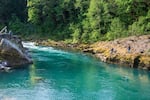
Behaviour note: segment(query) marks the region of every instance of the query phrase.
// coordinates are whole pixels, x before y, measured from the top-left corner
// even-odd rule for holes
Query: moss
[[[143,63],[147,65],[150,65],[150,56],[141,56],[140,59],[140,63]]]
[[[133,61],[133,60],[135,56],[133,55],[126,55],[121,57],[124,58],[125,61],[131,61],[129,62]]]
[[[96,53],[106,53],[107,54],[106,50],[107,52],[107,50],[103,48],[95,47],[93,48]]]

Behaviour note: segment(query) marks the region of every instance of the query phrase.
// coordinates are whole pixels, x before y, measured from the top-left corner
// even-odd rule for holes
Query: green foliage
[[[9,28],[13,30],[11,31],[13,31],[17,34],[22,34],[20,33],[25,31],[23,31],[24,29],[23,30],[24,26],[24,24],[20,21],[21,20],[16,17],[17,16],[12,16],[12,19],[9,23]]]
[[[150,34],[150,0],[18,0],[0,0],[0,28],[6,25],[17,34],[24,36],[34,37],[39,38],[49,38],[55,40],[64,40],[67,42],[79,43],[82,42],[86,43],[91,42],[95,42],[101,40],[111,40],[132,35],[137,35]],[[28,21],[27,18],[27,8],[28,10]]]
[[[72,32],[71,37],[72,35],[73,41],[73,43],[78,43],[80,40],[81,35],[81,31],[80,26],[75,26],[77,25],[70,24],[70,27],[69,27]]]
[[[133,23],[133,24],[129,26],[129,31],[130,35],[136,35],[149,34],[150,32],[150,10],[149,10],[146,16],[141,16],[137,19],[139,20]]]
[[[3,24],[8,25],[8,24],[11,19],[11,17],[15,15],[16,16],[21,20],[19,21],[25,22],[27,19],[27,10],[26,6],[27,4],[27,0],[0,0],[0,24]]]
[[[14,32],[14,34],[20,35],[23,36],[28,36],[34,33],[36,33],[36,31],[34,25],[32,25],[28,23],[29,24],[21,22],[21,20],[16,16],[12,16],[12,17],[8,24],[9,29]]]
[[[129,27],[129,31],[131,35],[138,35],[143,34],[145,27],[144,22],[145,18],[143,16],[139,18],[137,22],[135,22],[130,26]]]
[[[123,22],[121,22],[119,18],[114,18],[112,21],[110,26],[110,30],[107,34],[108,41],[109,40],[117,39],[117,38],[126,36],[125,26]]]
[[[83,33],[81,39],[82,37],[82,42],[85,43],[87,43],[89,41],[89,37],[88,33]]]

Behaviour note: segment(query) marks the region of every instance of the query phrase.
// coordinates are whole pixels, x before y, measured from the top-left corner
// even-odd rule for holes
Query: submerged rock
[[[5,34],[1,34],[0,37],[0,59],[1,61],[5,61],[7,62],[7,66],[15,67],[18,66],[26,64],[28,64],[32,63],[32,59],[29,56],[22,44],[21,38],[14,35]]]
[[[40,77],[35,77],[34,80],[35,81],[37,82],[44,81],[44,78]]]

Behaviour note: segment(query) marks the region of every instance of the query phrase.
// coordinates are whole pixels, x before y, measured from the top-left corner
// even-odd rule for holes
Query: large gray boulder
[[[32,63],[32,59],[31,59],[26,51],[27,50],[23,47],[22,42],[20,38],[16,36],[12,36],[8,34],[1,34],[0,37],[0,60],[3,61],[7,62],[8,66],[15,67],[26,64],[28,64]]]

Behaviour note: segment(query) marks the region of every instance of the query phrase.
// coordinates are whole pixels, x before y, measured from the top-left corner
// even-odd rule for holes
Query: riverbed
[[[30,54],[33,58],[33,64],[24,66],[24,68],[20,69],[16,69],[9,72],[0,72],[0,100],[150,100],[150,72],[142,70],[129,68],[126,66],[121,66],[110,64],[108,64],[101,62],[97,59],[79,52],[65,51],[66,50],[57,49],[51,48],[53,47],[36,46],[32,43],[24,43],[25,48],[29,48]]]

